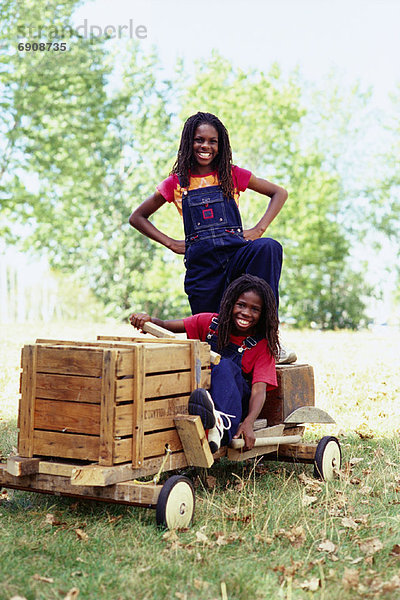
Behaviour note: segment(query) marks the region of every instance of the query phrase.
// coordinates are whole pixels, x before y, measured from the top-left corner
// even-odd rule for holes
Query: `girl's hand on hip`
[[[133,313],[129,316],[129,320],[132,326],[142,331],[145,323],[150,321],[151,323],[151,316],[146,313]]]
[[[261,230],[255,227],[251,228],[243,231],[243,235],[245,240],[248,241],[253,241],[260,238],[264,232]]]
[[[184,255],[185,253],[185,240],[172,240],[168,247],[170,250],[177,254]]]

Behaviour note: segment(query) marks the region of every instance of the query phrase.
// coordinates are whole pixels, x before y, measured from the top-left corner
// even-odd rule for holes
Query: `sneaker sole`
[[[212,429],[215,425],[215,418],[214,413],[213,406],[208,397],[206,390],[200,388],[192,392],[189,399],[188,407],[188,411],[190,415],[196,415],[200,416],[204,429]]]

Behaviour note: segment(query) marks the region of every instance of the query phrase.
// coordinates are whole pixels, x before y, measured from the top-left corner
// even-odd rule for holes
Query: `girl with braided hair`
[[[266,399],[266,391],[277,387],[275,361],[280,351],[277,310],[274,294],[270,286],[261,278],[250,275],[242,275],[228,286],[222,298],[220,313],[202,313],[182,319],[164,321],[142,313],[133,313],[130,317],[131,324],[141,330],[146,322],[150,321],[175,333],[186,333],[189,339],[198,339],[208,342],[213,350],[221,354],[221,361],[212,367],[210,391],[200,388],[193,391],[189,400],[189,413],[199,415],[207,432],[211,451],[215,453],[222,444],[229,444],[232,438],[243,435],[246,449],[250,449],[254,446],[255,438],[253,427]]]
[[[156,191],[133,212],[129,220],[131,225],[150,238],[162,244],[176,253],[185,255],[184,261],[186,269],[185,288],[193,314],[204,312],[218,312],[223,293],[229,283],[244,273],[252,274],[263,278],[272,288],[278,307],[279,301],[278,287],[282,265],[282,246],[271,238],[260,237],[280,211],[287,198],[286,190],[264,179],[258,178],[249,171],[232,165],[232,154],[228,132],[220,120],[211,113],[198,112],[187,119],[184,125],[177,158],[169,177],[158,185]],[[166,202],[173,202],[183,217],[185,240],[174,240],[156,228],[148,218]],[[248,188],[270,198],[265,213],[254,227],[243,230],[238,204],[240,193]],[[297,358],[295,353],[282,348],[278,362],[294,362]]]

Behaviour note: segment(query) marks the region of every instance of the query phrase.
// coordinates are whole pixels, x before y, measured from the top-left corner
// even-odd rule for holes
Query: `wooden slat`
[[[189,394],[191,389],[191,380],[190,371],[178,373],[164,373],[155,375],[151,374],[146,376],[145,389],[145,398],[153,398],[179,394]],[[133,401],[135,380],[131,378],[117,379],[116,390],[116,403]],[[206,369],[202,369],[201,374],[201,387],[210,388],[210,370]],[[146,367],[148,372],[149,366]]]
[[[168,398],[157,400],[146,401],[144,406],[143,423],[143,428],[144,432],[155,431],[174,427],[174,416],[178,414],[187,414],[187,408],[189,395],[172,398]],[[115,432],[116,436],[121,437],[130,435],[132,431],[133,404],[125,404],[116,407],[116,425]]]
[[[182,445],[176,429],[146,434],[144,437],[144,453],[145,457],[157,456],[164,453],[166,444],[169,445],[172,452],[178,451],[182,449]]]
[[[145,485],[141,485],[130,481],[104,487],[88,486],[78,486],[72,485],[69,477],[56,476],[49,474],[40,474],[22,477],[15,477],[6,472],[5,465],[0,465],[0,484],[8,488],[12,488],[32,492],[39,492],[112,502],[128,504],[134,504],[147,507],[156,505],[162,486],[153,484]]]
[[[100,404],[101,390],[101,377],[86,377],[70,375],[65,375],[41,373],[37,373],[36,390],[36,397],[74,402],[96,403]]]
[[[165,447],[168,443],[173,452],[181,451],[183,448],[175,428],[171,430],[163,431],[144,435],[144,446],[143,450],[144,454],[144,459],[163,455],[165,454]],[[114,464],[118,464],[129,461],[131,459],[132,437],[121,439],[115,439],[114,458]],[[142,466],[144,463],[143,459]]]
[[[147,376],[145,380],[145,398],[153,398],[166,396],[176,394],[189,394],[192,390],[191,375],[190,370],[186,372],[161,374],[156,376]],[[203,369],[201,372],[200,386],[209,389],[210,383],[211,372]]]
[[[44,460],[40,460],[39,465],[39,473],[43,474],[47,474],[56,476],[71,477],[73,469],[77,466],[73,464],[52,462]]]
[[[99,348],[75,347],[53,346],[43,346],[37,345],[37,371],[47,373],[72,374],[84,376],[101,377],[102,373],[102,366],[103,350]]]
[[[97,340],[110,340],[110,342],[114,342],[118,341],[135,344],[153,345],[155,348],[160,349],[161,359],[156,359],[156,363],[159,360],[163,361],[161,370],[176,370],[178,364],[178,368],[186,369],[190,368],[190,361],[185,348],[190,345],[191,341],[186,339],[166,338],[161,340],[147,336],[137,337],[105,336],[97,336]],[[210,365],[210,347],[208,343],[204,342],[200,342],[200,356],[203,367]],[[151,364],[148,364],[148,372],[155,372]],[[173,345],[172,349],[166,352],[165,345]],[[152,352],[158,352],[158,350],[152,350]]]
[[[35,429],[95,435],[99,435],[100,431],[100,407],[99,405],[52,400],[37,398],[35,404]]]
[[[91,465],[80,467],[75,467],[71,475],[71,485],[99,486],[103,487],[124,481],[127,481],[134,478],[134,470],[131,463],[120,465],[116,465],[109,467],[97,465]]]
[[[39,467],[39,463],[40,459],[36,458],[24,458],[20,456],[12,456],[7,458],[6,468],[8,473],[16,477],[19,477],[33,474],[34,473],[38,473]]]
[[[118,351],[105,349],[103,353],[102,386],[101,394],[100,417],[100,433],[99,456],[99,464],[109,466],[113,465],[114,440],[115,418],[115,381],[116,365],[118,358]]]
[[[35,455],[60,457],[70,459],[75,459],[97,461],[99,454],[99,437],[93,436],[34,430],[34,444],[33,446]]]
[[[33,456],[33,439],[34,417],[34,409],[36,382],[37,358],[37,346],[31,345],[26,345],[22,350],[22,376],[21,397],[19,407],[19,414],[18,421],[19,425],[18,446],[18,451],[20,456],[29,458]]]
[[[197,340],[193,340],[190,347],[191,351],[191,391],[192,391],[200,387],[201,377],[201,369],[200,346],[199,347],[200,342]]]
[[[317,444],[315,443],[301,443],[299,444],[283,444],[279,446],[278,451],[278,457],[282,458],[286,457],[295,459],[301,462],[313,462],[315,455]]]
[[[183,447],[188,464],[192,466],[207,468],[211,467],[214,461],[206,436],[200,417],[196,415],[189,415],[187,416],[177,416],[175,419],[175,425]]]
[[[131,428],[132,437],[131,442],[131,454],[132,466],[135,468],[142,466],[144,457],[144,443],[143,439],[144,433],[144,426],[143,422],[145,395],[144,393],[145,385],[146,362],[145,357],[145,347],[138,345],[134,347],[134,359],[133,363],[134,377],[134,387],[133,406]]]

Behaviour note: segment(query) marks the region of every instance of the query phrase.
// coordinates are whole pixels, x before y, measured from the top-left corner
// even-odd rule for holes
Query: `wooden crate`
[[[298,408],[305,406],[314,406],[315,402],[315,392],[313,367],[305,364],[294,364],[290,365],[276,365],[278,386],[274,391],[267,392],[267,398],[264,406],[258,418],[266,418],[269,426],[277,425],[284,422],[287,417]]]
[[[188,394],[197,387],[210,387],[210,356],[208,343],[192,340],[147,342],[141,339],[130,343],[121,341],[71,342],[39,339],[36,344],[25,346],[22,351],[21,399],[19,409],[19,424],[18,452],[21,457],[44,456],[95,462],[107,466],[130,462],[136,469],[163,455],[168,443],[173,453],[183,454],[182,446],[174,424],[174,415],[187,413]]]

